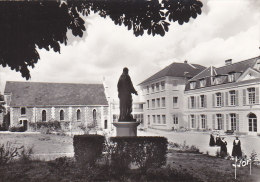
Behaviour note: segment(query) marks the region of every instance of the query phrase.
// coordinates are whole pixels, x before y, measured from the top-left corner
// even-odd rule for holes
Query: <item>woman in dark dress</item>
[[[236,135],[236,139],[233,141],[233,145],[232,156],[235,157],[237,156],[239,158],[243,157],[242,156],[241,143],[237,136]]]
[[[212,135],[211,133],[210,138],[209,146],[215,146],[215,140],[213,134]]]
[[[218,146],[221,146],[221,139],[219,135],[217,135],[216,138],[216,143],[214,143]]]
[[[224,138],[223,136],[221,140],[220,143],[221,141],[220,148],[220,154],[222,157],[226,157],[227,155],[227,143],[224,139]]]

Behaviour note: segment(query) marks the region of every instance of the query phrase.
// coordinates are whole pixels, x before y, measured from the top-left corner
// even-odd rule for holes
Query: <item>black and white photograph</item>
[[[260,182],[260,0],[45,0],[0,0],[0,182],[140,182]]]

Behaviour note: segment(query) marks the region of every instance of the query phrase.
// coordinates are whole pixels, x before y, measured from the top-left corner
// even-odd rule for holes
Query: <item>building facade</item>
[[[184,113],[188,122],[188,128],[199,130],[219,130],[224,132],[229,130],[241,133],[255,135],[260,134],[260,104],[259,100],[260,76],[260,57],[253,58],[232,64],[232,60],[227,60],[225,66],[217,68],[213,67],[209,67],[197,75],[190,79],[186,86],[184,94],[185,95],[184,99],[186,107]]]
[[[28,129],[30,123],[54,121],[66,122],[67,121],[71,122],[73,127],[76,127],[82,124],[86,126],[90,124],[102,129],[108,129],[110,126],[108,103],[105,94],[104,88],[102,84],[82,84],[60,83],[51,83],[29,82],[13,82],[7,81],[4,93],[7,109],[10,113],[10,126],[23,126]]]
[[[185,85],[189,78],[190,78],[202,71],[205,67],[195,64],[190,64],[186,61],[183,63],[173,63],[162,70],[153,75],[139,84],[141,90],[142,100],[145,102],[144,107],[144,118],[145,120],[144,125],[145,127],[168,130],[175,129],[182,127],[186,127],[186,122],[184,122],[185,117],[183,116],[185,106],[183,101]]]

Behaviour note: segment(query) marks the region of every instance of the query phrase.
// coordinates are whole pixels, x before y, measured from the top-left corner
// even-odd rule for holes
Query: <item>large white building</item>
[[[180,63],[174,63],[165,68],[147,79],[140,84],[143,94],[143,99],[146,103],[144,109],[145,126],[160,129],[169,129],[182,127],[194,130],[219,130],[224,132],[228,130],[240,133],[256,135],[260,133],[260,103],[259,99],[260,75],[260,56],[254,58],[234,63],[230,60],[226,60],[225,66],[217,68],[211,66],[207,68],[196,64]]]
[[[147,127],[159,129],[167,129],[178,128],[182,126],[184,127],[187,125],[184,121],[185,118],[183,114],[184,112],[184,101],[183,103],[185,85],[188,80],[194,76],[202,71],[206,67],[196,64],[190,64],[186,61],[183,63],[177,63],[175,62],[153,75],[139,84],[141,91],[143,99],[146,104],[144,104],[144,115],[145,121],[144,126]]]
[[[185,111],[186,120],[190,129],[197,129],[202,130],[206,129],[227,131],[230,130],[240,133],[249,134],[255,134],[260,133],[260,122],[259,124],[260,114],[259,89],[260,85],[260,57],[253,58],[232,64],[232,60],[227,60],[226,65],[218,68],[210,67],[206,69],[191,79],[186,86],[184,94],[185,95],[184,100],[186,104]]]

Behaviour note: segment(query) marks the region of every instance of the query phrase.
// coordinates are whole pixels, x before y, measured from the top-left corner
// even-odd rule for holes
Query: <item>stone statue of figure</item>
[[[132,112],[132,93],[136,95],[138,95],[137,92],[133,86],[130,76],[128,74],[128,68],[124,68],[123,71],[122,75],[120,77],[117,85],[118,91],[118,96],[120,100],[120,112],[119,121],[130,121],[134,122],[135,120],[133,119]]]

